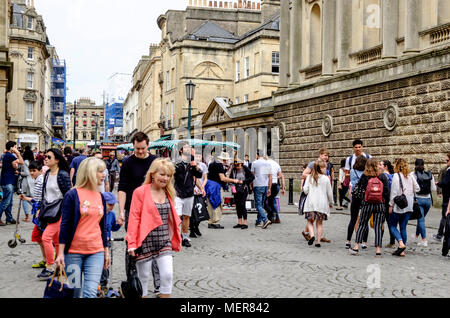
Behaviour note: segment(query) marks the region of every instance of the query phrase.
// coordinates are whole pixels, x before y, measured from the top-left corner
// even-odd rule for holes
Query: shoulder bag
[[[395,197],[394,198],[393,200],[396,205],[401,209],[403,209],[407,207],[408,206],[408,202],[405,194],[404,193],[404,189],[403,187],[401,175],[398,173],[400,185],[402,192],[402,194]]]
[[[45,195],[48,176],[48,172],[45,176],[42,192],[42,197],[41,206],[39,214],[39,222],[43,224],[50,224],[55,223],[59,221],[61,217],[61,210],[63,198],[50,203],[45,200]]]
[[[417,220],[422,218],[422,213],[417,200],[416,196],[414,196],[413,211],[410,217],[410,220]],[[413,186],[413,190],[414,188],[414,180],[412,180]]]
[[[298,214],[300,215],[304,215],[304,208],[306,200],[308,195],[306,194],[302,191],[300,195],[299,203],[298,208]],[[303,183],[303,188],[305,184],[307,179],[305,179],[305,181]]]
[[[365,187],[364,189],[361,185],[361,178],[363,174],[362,172],[360,177],[359,177],[358,181],[353,188],[351,194],[352,194],[352,198],[360,200],[362,200],[365,194]]]
[[[137,299],[142,298],[143,289],[139,278],[137,273],[136,264],[135,260],[130,257],[129,256],[128,277],[127,281],[122,281],[121,286],[121,293],[124,298]]]

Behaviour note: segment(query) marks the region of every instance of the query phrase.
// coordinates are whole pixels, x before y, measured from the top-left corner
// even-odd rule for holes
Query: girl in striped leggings
[[[356,243],[354,248],[350,249],[351,254],[357,255],[359,251],[359,246],[363,241],[363,236],[368,230],[368,223],[372,214],[373,214],[374,218],[375,244],[376,248],[376,255],[377,257],[381,256],[382,239],[383,233],[382,229],[385,218],[385,202],[389,202],[389,180],[379,169],[379,162],[375,159],[372,158],[367,161],[365,169],[360,181],[362,188],[367,188],[370,179],[377,178],[383,183],[382,196],[382,202],[376,203],[367,202],[367,196],[364,197],[362,203],[360,216],[360,220],[356,235]]]

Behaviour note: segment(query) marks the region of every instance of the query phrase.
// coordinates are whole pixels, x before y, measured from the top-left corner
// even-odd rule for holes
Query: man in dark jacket
[[[105,161],[107,169],[109,174],[110,186],[110,192],[113,192],[114,186],[116,181],[116,177],[120,172],[120,165],[118,160],[115,156],[113,152],[109,153],[109,158]]]
[[[193,158],[191,148],[188,142],[180,142],[178,147],[181,157],[175,166],[174,182],[177,193],[177,197],[175,197],[175,204],[178,215],[182,216],[182,246],[189,247],[191,246],[188,233],[189,229],[189,223],[192,212],[194,200],[194,193],[195,183],[194,178],[201,178],[202,174]],[[200,182],[196,182],[201,192],[204,192],[203,188]]]
[[[437,234],[432,236],[435,241],[441,242],[443,236],[447,218],[446,214],[449,203],[450,195],[450,153],[448,153],[446,157],[446,171],[444,175],[443,173],[443,178],[439,180],[436,185],[437,185],[438,189],[440,188],[442,192],[443,201],[442,206],[442,216]]]

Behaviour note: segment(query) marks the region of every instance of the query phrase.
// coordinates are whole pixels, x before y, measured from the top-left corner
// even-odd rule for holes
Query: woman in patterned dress
[[[156,260],[160,273],[160,298],[169,298],[172,292],[173,278],[173,251],[181,251],[180,219],[175,209],[174,200],[176,194],[173,182],[175,167],[171,162],[165,159],[156,159],[149,168],[143,185],[134,191],[131,205],[126,239],[128,243],[128,251],[130,255],[136,262],[137,273],[143,288],[143,298],[148,296],[148,283],[152,262]]]

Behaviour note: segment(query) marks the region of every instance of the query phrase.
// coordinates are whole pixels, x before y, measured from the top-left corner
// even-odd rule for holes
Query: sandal
[[[308,246],[309,244],[311,246],[314,242],[315,241],[315,237],[313,235],[313,238],[312,236],[308,242]]]
[[[396,248],[398,249],[392,253],[392,255],[397,256],[401,256],[400,254],[404,252],[406,249],[406,247],[402,248],[398,247],[400,248]]]
[[[380,253],[376,253],[376,257],[378,258],[381,257],[382,254]]]
[[[359,251],[359,249],[350,248],[350,253],[353,255],[358,255]]]
[[[321,246],[321,244],[317,243],[319,244],[315,244],[315,247],[320,248]]]
[[[346,249],[350,249],[351,248],[351,244],[350,243],[346,243],[345,247]]]

